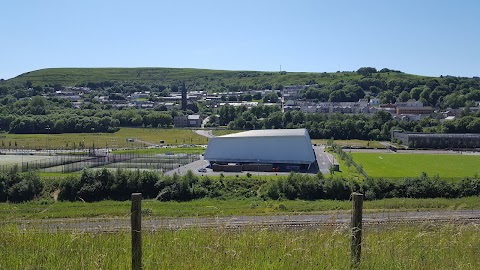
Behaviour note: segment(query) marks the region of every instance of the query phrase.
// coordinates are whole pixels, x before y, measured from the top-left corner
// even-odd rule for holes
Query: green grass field
[[[171,129],[149,128],[121,128],[118,132],[112,133],[79,133],[57,134],[9,134],[3,133],[4,137],[0,139],[0,148],[21,149],[47,149],[73,149],[74,145],[78,149],[80,144],[83,142],[86,148],[91,148],[95,143],[95,147],[106,148],[142,147],[146,145],[140,142],[128,142],[127,139],[131,138],[155,144],[160,144],[160,140],[163,140],[165,144],[208,144],[207,138],[199,135],[188,129]]]
[[[346,227],[337,227],[307,230],[273,230],[252,228],[243,230],[215,229],[195,229],[175,230],[163,229],[142,234],[142,254],[143,269],[313,269],[350,269],[350,230]],[[364,227],[360,269],[462,269],[467,270],[480,269],[480,227],[470,224],[459,225],[449,224],[432,226],[424,225],[384,227]],[[130,232],[104,233],[94,233],[84,232],[80,226],[78,230],[64,232],[60,231],[46,232],[39,229],[20,229],[13,225],[0,226],[1,269],[131,269],[131,253]]]
[[[394,153],[390,154],[382,153],[352,153],[354,160],[357,164],[363,164],[363,168],[369,177],[412,177],[419,176],[424,172],[431,176],[437,175],[446,178],[454,178],[471,177],[476,174],[480,174],[480,155],[459,155],[427,154],[398,154]]]
[[[112,151],[112,153],[117,154],[129,154],[127,153],[136,154],[146,155],[157,154],[163,154],[167,153],[180,154],[200,154],[204,153],[206,148],[202,147],[174,147],[170,148],[152,148],[144,149],[122,150],[118,150]]]
[[[245,131],[243,130],[231,130],[223,129],[219,129],[217,130],[212,130],[213,135],[218,136],[226,135],[234,133],[243,132]]]
[[[377,141],[357,140],[334,140],[334,143],[340,146],[350,147],[355,148],[370,148],[385,149],[386,147],[379,142]],[[327,139],[312,139],[312,143],[315,144],[320,144],[327,145]]]
[[[188,129],[171,129],[149,128],[121,128],[118,132],[112,133],[77,133],[55,134],[15,134],[1,133],[5,137],[0,138],[0,148],[11,149],[44,149],[47,147],[50,149],[72,149],[74,145],[79,149],[78,145],[83,142],[86,148],[91,148],[94,143],[97,147],[106,148],[144,147],[144,144],[137,142],[127,142],[127,138],[133,138],[155,144],[159,144],[160,140],[164,140],[165,144],[171,144],[175,145],[184,144],[208,144],[207,138],[199,135]],[[373,148],[386,148],[377,141],[351,140],[335,140],[335,143],[341,146]],[[218,136],[241,132],[241,130],[213,130],[213,135]],[[328,140],[322,139],[313,139],[311,144],[326,144]]]
[[[364,176],[360,173],[356,171],[355,167],[352,166],[348,167],[343,160],[341,160],[336,154],[335,157],[335,161],[339,164],[340,170],[341,171],[338,171],[334,172],[333,177],[342,177],[348,179],[352,178],[355,179],[359,180],[364,179]]]

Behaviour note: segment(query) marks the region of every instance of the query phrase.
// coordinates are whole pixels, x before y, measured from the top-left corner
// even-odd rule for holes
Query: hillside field
[[[476,174],[480,174],[480,155],[454,155],[432,154],[400,154],[394,153],[390,154],[380,153],[352,153],[354,161],[358,164],[362,164],[364,169],[368,176],[373,177],[414,177],[419,176],[424,172],[431,176],[437,175],[446,178],[472,177]]]
[[[47,68],[28,72],[6,81],[10,83],[24,83],[29,80],[34,85],[61,84],[65,86],[83,85],[89,82],[99,82],[110,81],[123,82],[127,81],[132,82],[152,83],[169,85],[170,84],[185,81],[189,84],[194,82],[194,86],[197,90],[214,88],[223,84],[232,85],[252,85],[273,84],[278,83],[284,85],[288,85],[305,84],[309,81],[314,80],[318,83],[332,83],[348,80],[358,80],[364,77],[354,72],[332,72],[328,73],[312,72],[282,72],[242,71],[216,70],[186,68]],[[417,79],[422,80],[430,77],[412,75],[403,73],[389,72],[387,73],[379,73],[378,77],[388,79]]]
[[[3,133],[0,142],[0,148],[21,149],[23,148],[28,149],[73,149],[74,144],[76,149],[80,148],[79,144],[83,142],[86,148],[90,148],[94,145],[101,148],[108,147],[108,148],[143,147],[143,143],[136,141],[132,143],[126,140],[129,138],[155,144],[159,144],[160,140],[163,140],[165,144],[175,145],[184,144],[207,144],[207,138],[199,135],[188,129],[171,129],[149,128],[121,128],[118,132],[112,133],[78,133],[56,134],[13,134]]]

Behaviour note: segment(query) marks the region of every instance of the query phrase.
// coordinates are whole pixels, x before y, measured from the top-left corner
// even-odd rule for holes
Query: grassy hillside
[[[312,80],[318,83],[332,83],[330,82],[357,80],[363,77],[354,72],[319,73],[303,72],[281,72],[239,71],[211,70],[205,69],[180,68],[50,68],[25,73],[7,81],[14,83],[24,83],[27,81],[31,81],[33,85],[43,86],[47,84],[61,84],[65,86],[71,86],[84,84],[88,82],[101,82],[106,81],[127,82],[136,82],[166,84],[181,81],[194,82],[196,86],[219,85],[223,84],[236,85],[234,84],[245,85],[280,84],[285,85],[306,84]],[[427,78],[419,76],[393,72],[379,74],[380,78],[398,79]]]

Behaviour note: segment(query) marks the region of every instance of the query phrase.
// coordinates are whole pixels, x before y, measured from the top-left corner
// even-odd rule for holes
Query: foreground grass
[[[154,144],[160,144],[160,140],[163,140],[165,144],[208,144],[207,138],[199,135],[187,129],[171,129],[149,128],[121,128],[118,132],[112,133],[77,133],[55,134],[4,134],[6,138],[2,138],[0,142],[1,148],[20,149],[69,149],[80,148],[81,143],[86,148],[91,148],[95,145],[96,148],[110,148],[141,147],[146,146],[141,141],[143,141]],[[128,138],[140,141],[128,142]]]
[[[352,153],[354,160],[357,164],[363,164],[363,167],[369,177],[414,177],[419,176],[424,172],[431,176],[437,175],[443,178],[456,178],[471,177],[476,174],[480,174],[480,156],[476,155],[444,155],[424,154],[368,153]]]
[[[351,209],[351,201],[320,200],[316,201],[290,200],[279,201],[254,199],[232,200],[200,199],[187,202],[161,202],[154,200],[144,200],[142,204],[143,209],[148,209],[152,216],[165,217],[207,217],[241,215],[267,215],[290,214],[308,214],[342,210],[347,211]],[[20,204],[0,203],[0,220],[31,219],[66,218],[89,217],[128,217],[131,205],[129,201],[104,201],[92,203],[74,202],[34,201]],[[368,212],[407,210],[436,209],[452,210],[457,209],[480,209],[480,197],[466,197],[455,199],[419,199],[399,198],[370,201],[364,201],[364,209]]]
[[[143,269],[350,269],[350,235],[347,227],[337,227],[306,230],[284,230],[250,229],[235,231],[224,229],[211,229],[163,230],[143,233]],[[361,268],[366,269],[480,269],[480,261],[478,257],[480,250],[480,227],[473,225],[429,225],[374,228],[365,227],[363,236]],[[34,230],[20,230],[13,226],[2,226],[0,235],[1,269],[130,269],[131,252],[130,245],[130,232],[108,233],[87,233],[80,230],[72,232],[45,232]]]

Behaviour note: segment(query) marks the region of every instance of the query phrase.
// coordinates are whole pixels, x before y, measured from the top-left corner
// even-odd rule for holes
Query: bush
[[[44,185],[37,173],[28,172],[30,173],[19,173],[17,166],[14,166],[10,172],[6,174],[0,175],[0,201],[4,202],[8,201],[13,202],[23,202],[39,198],[44,188]]]
[[[23,202],[31,200],[35,198],[40,195],[43,189],[43,184],[40,179],[38,175],[34,173],[28,173],[22,176],[20,181],[12,184],[8,189],[8,194],[10,202]]]
[[[478,178],[474,179],[466,178],[460,181],[457,186],[458,191],[457,189],[458,194],[460,197],[471,196],[480,196],[480,179]]]

